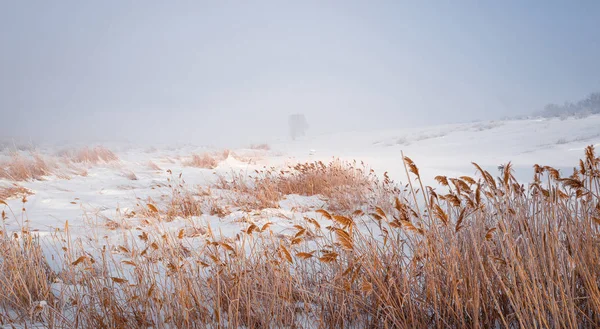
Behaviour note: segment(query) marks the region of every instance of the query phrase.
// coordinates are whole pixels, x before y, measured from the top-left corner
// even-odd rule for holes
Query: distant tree
[[[544,107],[544,110],[542,114],[544,116],[551,117],[555,116],[559,116],[562,110],[561,106],[560,106],[556,104],[549,104]]]
[[[600,92],[596,92],[589,95],[586,99],[581,102],[582,103],[581,105],[585,110],[595,114],[600,112]]]
[[[559,117],[564,118],[572,116],[579,117],[584,117],[592,114],[596,114],[600,113],[600,92],[590,93],[586,98],[574,103],[570,102],[566,102],[562,105],[553,104],[549,104],[545,106],[543,111],[539,114],[544,117]]]
[[[289,116],[289,125],[291,138],[294,140],[298,137],[300,136],[304,136],[306,131],[309,127],[304,115],[302,114],[294,114]]]

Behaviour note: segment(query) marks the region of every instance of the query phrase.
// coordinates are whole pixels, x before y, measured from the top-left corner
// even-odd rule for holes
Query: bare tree
[[[305,117],[303,114],[294,114],[289,116],[289,125],[291,137],[294,141],[297,137],[301,136],[304,136],[306,131],[309,127]]]
[[[592,93],[585,98],[575,103],[571,102],[565,102],[563,105],[551,104],[546,105],[540,115],[544,117],[567,117],[572,116],[583,117],[587,116],[591,114],[596,114],[600,113],[600,92]]]

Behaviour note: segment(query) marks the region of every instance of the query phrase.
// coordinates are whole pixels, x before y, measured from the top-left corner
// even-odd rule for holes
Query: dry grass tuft
[[[261,152],[257,152],[255,149],[254,151],[248,152],[241,151],[235,152],[231,152],[231,156],[237,160],[252,165],[256,165],[258,161],[260,161],[264,159],[264,154]]]
[[[27,315],[30,321],[46,321],[50,320],[46,311],[54,306],[55,299],[51,292],[51,284],[55,276],[47,264],[37,237],[25,230],[20,234],[10,237],[0,232],[0,285],[2,289],[0,295],[0,314],[10,315],[10,310],[19,314]],[[0,322],[4,318],[0,316]]]
[[[0,186],[0,200],[5,200],[21,198],[34,194],[28,189],[23,187],[16,184],[14,184],[10,186]]]
[[[55,166],[50,164],[41,156],[33,153],[31,157],[26,157],[18,154],[14,154],[9,161],[0,164],[0,178],[16,181],[39,180],[44,178],[42,177],[51,175],[56,168]]]
[[[119,160],[118,156],[114,153],[108,149],[102,146],[97,146],[92,148],[88,147],[84,147],[76,150],[68,150],[60,152],[59,155],[70,161],[77,163],[94,164],[107,163]]]
[[[245,209],[277,208],[279,203],[285,196],[294,194],[306,196],[319,195],[327,199],[329,209],[333,211],[351,212],[360,207],[372,203],[390,202],[392,196],[400,192],[386,174],[384,181],[380,181],[374,173],[363,164],[359,165],[355,162],[346,162],[339,160],[335,160],[327,164],[320,162],[307,163],[290,166],[285,170],[266,169],[262,171],[256,171],[254,176],[250,177],[239,174],[233,174],[229,177],[221,176],[215,187],[236,192],[230,202]]]
[[[78,150],[58,152],[63,161],[57,161],[58,159],[54,157],[46,158],[34,152],[29,156],[25,156],[18,153],[13,154],[10,160],[0,163],[0,178],[15,181],[42,180],[47,176],[53,175],[62,179],[70,179],[71,175],[87,176],[87,170],[79,164],[92,164],[107,163],[117,161],[118,157],[112,151],[100,146],[92,149],[86,147]]]
[[[212,169],[216,168],[221,161],[226,160],[230,153],[229,149],[224,151],[220,153],[206,153],[199,155],[194,153],[189,160],[184,161],[184,165],[186,166],[199,168]]]
[[[190,192],[186,190],[180,189],[174,189],[171,199],[167,206],[166,211],[166,215],[168,219],[179,217],[186,218],[202,215],[202,203]]]
[[[168,178],[168,186],[169,190],[164,194],[162,199],[157,201],[150,198],[139,205],[137,213],[141,214],[145,217],[152,218],[160,221],[164,220],[169,222],[177,218],[189,218],[203,215],[203,209],[212,209],[216,206],[210,200],[211,196],[209,190],[204,193],[195,193],[186,186],[180,175],[176,178],[172,176]],[[213,209],[208,211],[213,214]]]
[[[151,170],[158,171],[162,171],[162,170],[157,164],[152,161],[149,161],[147,165]]]
[[[129,170],[123,172],[123,176],[130,180],[134,181],[138,179],[136,175],[133,171]]]
[[[87,177],[89,173],[87,168],[86,167],[79,164],[75,164],[69,162],[65,164],[65,169],[54,174],[59,178],[63,178],[70,179],[69,175],[74,175],[83,177]]]
[[[192,155],[191,159],[183,163],[186,166],[194,167],[198,168],[213,169],[217,167],[219,163],[218,159],[217,159],[213,156],[206,153],[202,155],[198,155],[196,154]]]

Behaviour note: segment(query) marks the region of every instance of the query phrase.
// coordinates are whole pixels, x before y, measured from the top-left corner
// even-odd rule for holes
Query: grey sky
[[[287,115],[297,112],[305,112],[313,134],[333,130],[374,129],[495,118],[540,110],[546,103],[578,99],[600,88],[600,1],[296,1],[5,1],[0,2],[0,106],[2,125],[0,135],[60,139],[77,137],[158,141],[184,141],[218,144],[251,141],[287,134]]]

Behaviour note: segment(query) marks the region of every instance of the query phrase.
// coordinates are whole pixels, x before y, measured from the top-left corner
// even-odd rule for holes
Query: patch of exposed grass
[[[92,148],[88,147],[83,147],[78,149],[70,150],[65,150],[59,153],[60,156],[62,156],[69,161],[77,163],[82,163],[95,165],[95,164],[112,162],[114,161],[118,161],[119,159],[117,155],[107,148],[102,146],[97,146]]]
[[[28,156],[18,153],[14,153],[9,160],[0,163],[0,179],[16,181],[42,180],[48,176],[55,176],[62,179],[69,179],[72,175],[87,176],[87,169],[81,167],[82,164],[93,165],[97,165],[101,163],[111,163],[117,161],[118,157],[112,152],[104,147],[99,146],[91,149],[87,147],[77,150],[69,150],[60,152],[58,157],[44,157],[36,152],[32,153]]]
[[[243,208],[250,209],[278,208],[278,204],[285,196],[294,194],[306,196],[318,195],[327,199],[329,210],[342,212],[353,211],[370,203],[385,203],[386,197],[388,203],[392,196],[400,192],[386,174],[384,180],[380,181],[375,174],[363,164],[359,165],[355,162],[346,162],[339,160],[335,160],[329,163],[317,162],[306,163],[288,167],[284,170],[266,169],[262,171],[256,171],[252,178],[241,173],[235,173],[227,177],[221,176],[215,187],[235,192],[230,202]]]
[[[35,153],[30,157],[28,157],[15,153],[10,160],[0,164],[0,178],[15,181],[39,180],[46,176],[51,175],[56,168],[56,165],[50,163],[40,155]]]
[[[37,321],[51,320],[44,317],[43,310],[53,307],[55,299],[51,292],[51,284],[55,276],[46,261],[37,237],[25,229],[19,234],[12,236],[0,232],[0,287],[2,287],[0,294],[0,315],[7,316],[15,311],[22,320]],[[9,319],[3,320],[4,316],[0,316],[0,323]]]
[[[188,159],[182,163],[186,166],[199,168],[212,169],[216,168],[220,162],[226,159],[229,155],[229,150],[225,150],[220,153],[212,153],[194,154]]]
[[[188,219],[192,217],[200,216],[205,212],[212,214],[221,214],[226,212],[218,205],[216,200],[211,194],[210,190],[201,190],[195,191],[187,187],[181,176],[175,177],[171,175],[168,179],[167,189],[160,200],[154,200],[149,198],[138,205],[138,213],[145,217],[160,221],[164,220],[169,222],[177,218],[181,218]]]
[[[162,171],[162,169],[157,164],[152,161],[149,161],[147,165],[151,170],[158,171]]]
[[[132,171],[131,170],[127,170],[123,172],[122,175],[129,180],[136,181],[134,180],[138,180],[138,178],[136,174]]]
[[[34,194],[28,189],[16,184],[11,184],[13,185],[4,186],[0,186],[0,200],[7,200],[17,198],[22,198],[29,195],[30,195]]]

